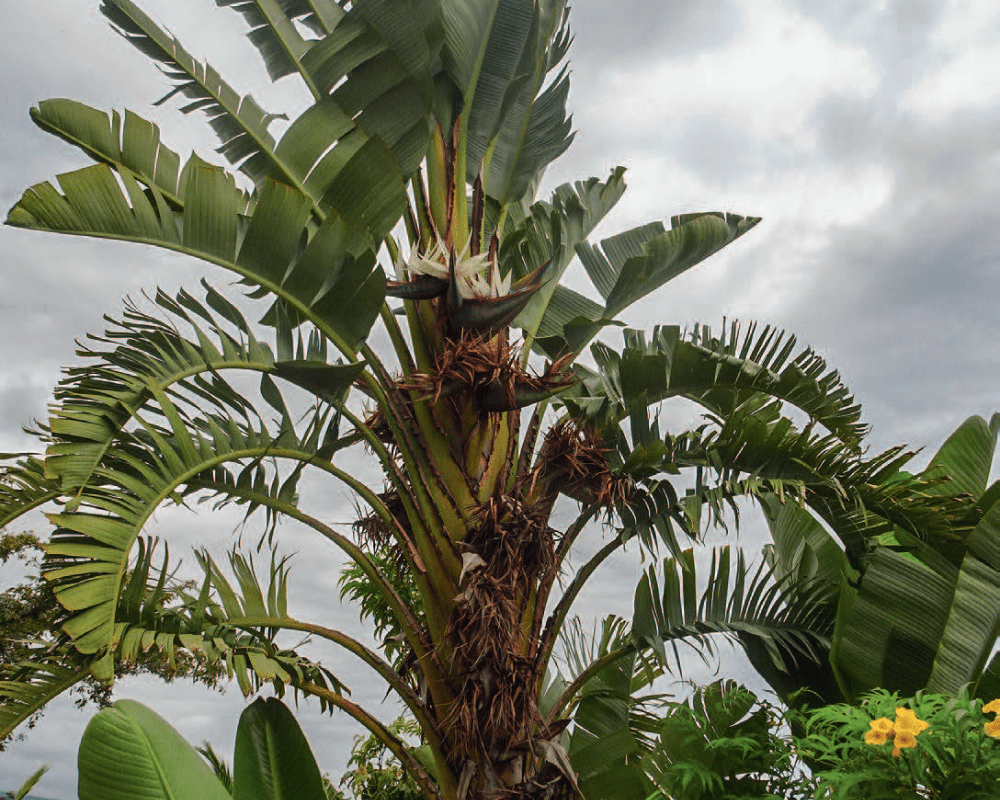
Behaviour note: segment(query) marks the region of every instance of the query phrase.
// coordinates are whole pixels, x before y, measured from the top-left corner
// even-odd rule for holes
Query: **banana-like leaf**
[[[552,299],[560,304],[552,309],[548,327],[539,331],[539,346],[551,356],[568,348],[577,353],[605,325],[627,307],[715,253],[754,227],[760,218],[712,212],[674,216],[669,230],[656,221],[605,239],[598,248],[584,242],[576,244],[576,251],[591,280],[604,302],[604,307],[576,293],[561,293]]]
[[[834,437],[819,437],[795,430],[787,419],[777,415],[774,406],[743,413],[632,449],[619,431],[617,452],[608,450],[608,460],[614,471],[629,478],[632,488],[619,512],[623,541],[638,536],[645,548],[655,553],[661,540],[678,560],[682,551],[676,532],[678,528],[690,539],[699,540],[706,516],[710,524],[726,527],[730,517],[739,523],[739,509],[735,498],[771,496],[813,502],[817,497],[828,498],[830,506],[843,501],[845,486],[856,491],[867,490],[866,475],[853,453]],[[694,469],[696,483],[680,496],[668,476]]]
[[[644,332],[628,329],[624,331],[625,346],[620,354],[601,342],[593,346],[592,352],[600,371],[583,381],[578,392],[580,397],[606,400],[603,413],[614,423],[631,416],[634,439],[641,441],[640,432],[649,430],[648,407],[670,397],[686,397],[725,417],[758,394],[788,402],[811,417],[856,450],[868,427],[861,422],[861,408],[837,372],[809,347],[798,349],[795,337],[768,326],[759,332],[753,323],[744,331],[734,322],[717,337],[707,325],[683,333],[678,326],[656,326],[648,342]]]
[[[182,207],[181,170],[180,156],[161,142],[158,126],[127,110],[121,115],[116,111],[108,114],[72,100],[62,99],[42,100],[37,107],[30,110],[32,120],[43,130],[58,137],[79,148],[96,161],[107,163],[115,170],[129,172],[142,184],[156,187],[170,206],[175,209]]]
[[[125,172],[117,173],[121,186],[109,166],[100,164],[58,177],[64,196],[47,182],[30,188],[9,214],[7,223],[20,227],[146,243],[194,256],[225,268],[281,297],[301,319],[312,321],[345,352],[351,353],[372,327],[384,297],[385,277],[369,255],[356,259],[346,253],[348,229],[333,215],[310,236],[308,197],[286,186],[270,181],[266,182],[252,214],[246,217],[232,177],[192,156],[184,171],[183,214],[170,210],[164,196],[155,186],[142,191],[135,179]]]
[[[161,28],[130,0],[103,0],[101,11],[121,35],[143,53],[161,64],[162,71],[175,83],[175,87],[160,103],[179,93],[191,100],[182,110],[186,113],[199,109],[205,113],[221,144],[218,151],[254,181],[258,182],[268,175],[281,175],[283,166],[274,160],[274,140],[268,131],[271,122],[282,115],[266,113],[250,95],[242,96],[227,83],[212,66],[198,62],[190,55],[179,41]],[[285,174],[281,178],[289,183],[293,176]],[[117,143],[112,140],[109,144],[113,147]]]
[[[425,156],[430,135],[428,121],[434,97],[433,84],[443,37],[439,3],[422,0],[391,2],[384,0],[363,0],[354,4],[333,30],[303,56],[301,63],[314,77],[322,99],[314,108],[326,110],[307,126],[303,120],[314,113],[308,110],[289,130],[279,147],[280,151],[295,128],[294,139],[308,145],[321,144],[315,133],[315,124],[333,109],[355,126],[355,134],[344,137],[338,147],[327,152],[330,143],[311,151],[318,160],[310,178],[327,184],[324,197],[343,218],[350,220],[353,207],[370,196],[382,196],[384,204],[390,199],[395,217],[385,226],[372,215],[373,202],[364,213],[374,242],[379,242],[401,216],[406,200],[401,188]],[[358,165],[342,167],[345,174],[341,179],[330,180],[331,171],[338,171],[349,158],[352,163],[358,157]],[[381,168],[381,173],[367,174],[374,167]],[[373,149],[371,141],[379,142],[379,149]]]
[[[276,25],[284,26],[285,21],[302,25],[321,38],[332,32],[346,13],[336,0],[278,0],[277,7],[282,16],[276,19]],[[232,6],[231,0],[216,0],[218,6]],[[241,8],[237,8],[252,24],[254,20]],[[255,0],[243,0],[251,4]],[[264,37],[263,33],[257,37]]]
[[[781,502],[775,495],[763,495],[757,498],[763,508],[773,543],[770,550],[772,566],[776,579],[792,581],[798,583],[813,579],[839,584],[841,577],[850,574],[850,567],[843,550],[813,515],[795,502]]]
[[[853,696],[880,686],[908,694],[920,689],[950,693],[979,678],[1000,632],[1000,572],[969,554],[959,569],[940,557],[931,563],[882,547],[876,550],[849,605],[850,611],[836,636],[834,656]]]
[[[300,333],[296,344],[290,331],[279,337],[278,353],[256,338],[243,314],[205,283],[207,305],[219,310],[217,314],[183,290],[174,299],[158,291],[156,304],[192,329],[193,338],[185,338],[176,327],[129,304],[122,319],[94,341],[114,345],[106,349],[84,348],[77,352],[92,362],[69,370],[57,387],[49,425],[50,440],[44,470],[64,492],[72,494],[88,483],[119,433],[160,393],[170,393],[176,400],[183,394],[196,407],[234,414],[244,419],[258,416],[252,405],[220,376],[229,369],[272,374],[315,393],[317,397],[338,406],[363,365],[328,365],[325,341],[316,331],[305,342]]]
[[[578,776],[583,797],[597,797],[619,800],[648,796],[653,788],[641,766],[641,757],[646,749],[633,725],[636,705],[632,692],[632,676],[636,654],[608,665],[594,676],[583,689],[574,716],[575,728],[570,739],[569,754],[572,765]]]
[[[317,452],[323,445],[323,414],[298,437],[286,416],[277,435],[269,432],[263,423],[242,423],[224,414],[188,419],[164,392],[153,392],[163,426],[135,417],[142,427],[131,433],[122,433],[95,473],[97,479],[80,488],[78,510],[49,515],[57,528],[48,544],[43,569],[61,603],[72,613],[63,627],[83,653],[94,653],[108,645],[114,633],[115,611],[129,554],[147,519],[164,500],[178,500],[184,487],[201,475],[211,475],[210,486],[224,496],[245,487],[288,503],[294,499],[294,485],[300,470],[294,471],[289,481],[269,480],[260,461],[276,454],[302,462],[322,461]],[[236,475],[230,474],[224,464],[250,462]]]
[[[287,619],[287,559],[276,560],[272,557],[269,586],[265,603],[265,593],[256,575],[253,563],[235,552],[230,554],[230,566],[238,581],[238,591],[232,586],[216,563],[205,551],[198,555],[199,562],[208,577],[225,613],[229,618],[252,617],[270,617],[276,619]]]
[[[148,708],[132,700],[118,700],[113,706],[98,713],[88,725],[80,744],[78,759],[79,776],[78,791],[80,800],[171,800],[179,798],[190,800],[227,800],[231,797],[205,761],[172,726]]]
[[[791,666],[782,655],[815,660],[828,643],[833,624],[823,604],[786,605],[780,586],[772,581],[770,571],[762,564],[752,576],[740,551],[734,560],[728,546],[714,552],[707,585],[699,600],[693,550],[685,551],[683,560],[665,559],[662,568],[662,587],[655,568],[651,566],[637,587],[631,637],[637,649],[652,651],[664,665],[668,663],[666,645],[670,643],[676,663],[680,664],[677,642],[696,643],[708,653],[714,652],[707,635],[717,633],[760,640],[779,668],[789,672]]]
[[[384,39],[368,8],[381,4],[367,0],[348,12],[329,0],[302,9],[303,3],[286,0],[217,0],[218,5],[231,5],[251,22],[250,40],[257,46],[273,79],[297,71],[317,102],[292,125],[277,145],[266,129],[278,115],[264,113],[251,97],[240,97],[211,67],[195,61],[177,41],[128,0],[106,0],[102,10],[121,33],[141,51],[165,65],[164,72],[178,84],[168,97],[180,92],[192,100],[182,111],[204,110],[221,142],[220,152],[259,186],[268,176],[311,196],[319,220],[330,206],[343,217],[363,221],[373,242],[379,242],[398,220],[404,204],[403,180],[416,166],[415,152],[426,148],[428,101],[419,102],[402,131],[372,121],[381,117],[375,106],[395,104],[397,127],[413,95],[427,95],[394,77],[393,65],[410,54],[399,41]],[[330,99],[329,91],[345,73],[330,76],[330,62],[359,35],[372,37],[379,47],[350,67],[366,66]],[[301,37],[293,20],[300,19],[323,30],[325,38],[320,43]],[[410,44],[430,54],[425,25],[407,25],[401,29],[413,31]],[[379,207],[374,201],[355,214],[356,199],[372,197],[391,210],[391,221],[372,213]],[[348,94],[365,96],[361,107],[350,107]],[[349,190],[360,183],[363,188],[355,193]]]
[[[556,292],[573,292],[559,283],[575,254],[576,245],[584,241],[597,225],[613,208],[625,191],[624,167],[616,167],[603,183],[596,178],[558,186],[549,201],[535,203],[527,216],[503,236],[499,256],[502,269],[518,278],[524,277],[543,265],[542,287],[513,323],[531,337],[553,336],[577,315],[556,319],[557,314],[569,307],[569,302],[553,299]],[[600,316],[600,307],[593,303],[588,310]]]
[[[241,714],[237,731],[234,758],[234,775],[233,800],[326,800],[322,777],[311,749],[295,718],[282,702],[274,698],[259,698]]]
[[[988,423],[980,416],[969,417],[951,434],[931,460],[925,473],[930,476],[947,476],[947,480],[929,490],[939,494],[967,494],[978,500],[986,490],[996,447],[998,430],[1000,426],[1000,414],[994,414]]]
[[[45,475],[45,462],[34,456],[27,456],[0,466],[0,529],[24,514],[49,502],[58,498],[62,495],[58,482]]]
[[[276,630],[282,622],[287,622],[287,569],[284,561],[272,562],[269,585],[263,590],[247,560],[233,553],[230,560],[242,591],[240,598],[215,564],[205,554],[198,554],[199,562],[207,575],[197,596],[174,587],[172,603],[165,606],[159,601],[168,567],[166,555],[158,570],[159,578],[152,587],[146,580],[152,571],[153,546],[144,547],[141,539],[135,566],[127,586],[122,589],[116,616],[115,633],[110,652],[116,660],[135,663],[146,651],[157,650],[171,665],[184,651],[211,663],[224,664],[230,679],[235,678],[242,692],[247,696],[269,682],[280,697],[289,686],[296,690],[305,683],[319,685],[341,695],[348,690],[330,671],[291,650],[278,646],[275,641]],[[252,612],[256,619],[273,619],[274,626],[262,625],[249,634],[239,627],[240,620]],[[330,710],[329,702],[321,697],[322,710]]]
[[[484,192],[504,207],[513,201],[532,200],[543,170],[568,148],[573,138],[566,107],[569,85],[566,69],[546,84],[547,77],[561,60],[556,54],[567,52],[560,46],[568,37],[568,11],[565,0],[503,0],[498,7],[469,112],[467,178],[471,184],[481,170]]]
[[[1000,570],[986,564],[970,554],[965,557],[954,588],[954,593],[928,682],[928,690],[955,695],[964,685],[977,683],[1000,636]]]
[[[319,95],[312,76],[302,66],[302,57],[315,44],[315,40],[306,39],[299,32],[294,23],[294,17],[288,14],[283,6],[289,4],[273,0],[216,0],[216,6],[230,7],[242,14],[251,28],[247,37],[258,49],[272,82],[291,74],[298,74],[315,96]],[[343,16],[343,9],[328,0],[321,4],[331,21]],[[313,13],[313,22],[322,24],[322,20]]]
[[[606,302],[606,313],[615,315],[662,285],[713,254],[754,227],[761,219],[717,212],[675,216],[671,220],[671,228],[665,231],[659,223],[634,229],[602,241],[600,250],[582,244],[577,249],[586,270]]]
[[[659,695],[641,697],[640,692],[662,673],[661,669],[650,668],[637,652],[633,652],[608,664],[593,675],[581,689],[573,716],[574,728],[569,740],[569,756],[580,782],[580,788],[584,797],[630,798],[648,795],[653,790],[641,765],[641,756],[649,750],[648,730],[655,727],[656,716],[645,708],[660,699]],[[600,658],[619,648],[627,641],[628,625],[623,619],[608,616],[602,622],[599,636],[586,634],[578,625],[565,629],[562,636],[571,670],[578,674]]]

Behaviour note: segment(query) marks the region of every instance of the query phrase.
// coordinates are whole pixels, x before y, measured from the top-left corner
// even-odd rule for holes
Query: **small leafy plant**
[[[662,722],[658,743],[650,757],[650,774],[658,788],[657,798],[683,798],[687,800],[722,800],[726,798],[779,798],[808,796],[814,786],[800,764],[791,737],[782,732],[784,717],[780,709],[733,681],[720,681],[696,689],[689,701],[669,704],[670,710]]]

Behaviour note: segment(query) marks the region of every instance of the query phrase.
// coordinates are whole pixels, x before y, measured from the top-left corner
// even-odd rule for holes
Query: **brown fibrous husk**
[[[485,337],[466,331],[457,338],[446,340],[444,348],[436,355],[432,373],[414,373],[398,384],[401,389],[418,392],[420,399],[436,402],[443,396],[447,396],[499,389],[499,393],[506,398],[508,411],[518,407],[517,397],[519,393],[555,392],[573,383],[573,377],[562,371],[566,358],[556,361],[540,376],[528,374],[521,366],[519,349],[508,344],[505,336]]]
[[[597,431],[587,425],[581,426],[573,419],[564,419],[553,426],[548,432],[540,450],[529,480],[533,482],[543,479],[550,480],[559,491],[585,504],[595,504],[605,509],[610,517],[615,508],[625,503],[631,491],[631,483],[628,478],[612,473],[605,454],[608,450]]]
[[[364,514],[359,511],[359,515],[352,525],[352,530],[356,542],[367,552],[380,552],[389,551],[393,557],[393,565],[399,574],[408,570],[407,561],[388,524],[374,511]],[[387,487],[383,492],[375,495],[408,533],[407,519],[403,505],[397,493]]]
[[[484,563],[469,572],[450,618],[448,638],[455,644],[453,654],[461,670],[461,689],[451,716],[462,737],[471,747],[481,747],[494,758],[529,741],[542,722],[536,703],[537,679],[533,660],[521,652],[521,599],[534,588],[539,577],[556,567],[553,534],[541,509],[536,505],[525,505],[510,497],[498,497],[481,504],[472,517],[478,523],[463,541],[467,549],[481,557]]]

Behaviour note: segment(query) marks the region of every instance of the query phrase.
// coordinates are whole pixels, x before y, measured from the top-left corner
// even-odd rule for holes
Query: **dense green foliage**
[[[710,653],[717,633],[740,643],[781,696],[855,700],[893,675],[907,688],[986,689],[997,672],[985,660],[998,635],[998,489],[986,486],[998,423],[971,420],[926,473],[909,474],[903,449],[868,455],[860,408],[838,374],[814,352],[769,326],[628,329],[618,317],[632,305],[752,230],[760,219],[713,211],[651,222],[593,243],[587,239],[625,192],[622,168],[538,194],[545,170],[573,141],[568,99],[569,6],[562,0],[216,0],[241,15],[273,81],[294,75],[312,99],[286,126],[222,78],[129,0],[103,0],[101,10],[118,32],[161,67],[189,112],[204,111],[234,172],[167,148],[158,128],[131,111],[105,112],[68,100],[41,101],[31,118],[97,163],[30,187],[6,218],[14,227],[146,244],[182,253],[237,277],[248,293],[233,303],[209,284],[126,307],[64,373],[34,455],[8,458],[0,475],[0,527],[42,508],[52,526],[40,569],[58,604],[45,609],[51,634],[0,666],[0,733],[9,734],[52,698],[90,677],[105,681],[143,659],[224,669],[248,696],[267,684],[348,714],[368,729],[427,799],[584,797],[635,800],[713,769],[705,790],[727,789],[764,770],[751,751],[773,741],[761,710],[748,722],[721,706],[722,688],[706,688],[688,711],[674,706],[662,730],[640,694],[677,659],[679,642]],[[352,563],[341,586],[383,637],[372,646],[316,620],[291,616],[288,561],[277,553],[285,520],[298,522]],[[175,586],[166,548],[160,557],[145,528],[159,506],[196,500],[236,506],[263,525],[256,554],[197,552],[202,580]],[[420,727],[420,747],[349,699],[343,679],[287,643],[304,633],[341,645],[384,682]],[[573,606],[601,565],[630,542],[654,557],[636,589],[633,618],[600,620],[587,648]],[[693,553],[708,527],[725,521],[743,497],[761,503],[772,522],[775,545],[759,568],[727,546],[701,565]],[[300,499],[307,472],[350,489],[361,509],[352,527],[317,518]],[[707,715],[730,715],[711,733],[746,755],[745,765],[688,747],[671,730],[706,731]],[[695,403],[704,420],[689,430],[661,429],[662,402]],[[232,791],[268,779],[237,753]],[[596,537],[596,555],[576,565],[570,557],[582,537]],[[382,471],[380,489],[358,479],[362,457]],[[918,608],[901,590],[917,581],[928,588]],[[373,784],[355,776],[358,791],[379,794],[385,765]]]

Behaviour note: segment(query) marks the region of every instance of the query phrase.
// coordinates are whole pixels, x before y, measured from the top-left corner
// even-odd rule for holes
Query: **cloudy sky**
[[[759,320],[793,331],[837,366],[865,408],[875,450],[900,442],[933,449],[965,416],[1000,411],[997,286],[1000,251],[1000,43],[1000,5],[993,0],[764,0],[685,2],[575,0],[572,108],[578,134],[574,147],[550,172],[547,186],[627,166],[630,190],[601,232],[609,233],[677,213],[720,210],[764,217],[764,222],[738,243],[629,311],[634,325]],[[50,0],[6,8],[0,103],[0,205],[9,209],[27,186],[87,163],[82,155],[33,127],[26,110],[40,99],[67,96],[101,108],[130,108],[161,123],[168,145],[210,156],[212,142],[201,119],[180,117],[175,106],[149,107],[167,89],[159,73],[108,28],[94,1]],[[60,367],[73,359],[73,339],[102,329],[101,314],[120,310],[122,296],[154,287],[195,286],[203,271],[197,262],[130,246],[61,238],[5,228],[0,231],[0,451],[24,449],[20,425],[43,414]],[[301,109],[305,96],[287,81],[270,87],[252,49],[241,37],[243,19],[207,0],[144,0],[143,7],[177,34],[195,56],[206,56],[237,88],[250,91],[271,111]],[[65,800],[75,797],[75,749],[87,717],[57,702],[29,738],[0,757],[0,790],[17,785],[41,762],[53,767],[36,792]],[[234,689],[225,696],[131,680],[118,691],[156,707],[194,743],[209,737],[223,752],[230,750],[242,699]],[[334,598],[338,559],[289,529],[286,550],[309,549],[309,560],[299,559],[296,605],[303,615],[332,607],[336,626],[361,631]],[[303,709],[302,718],[323,768],[339,775],[354,727]],[[233,519],[164,511],[157,529],[183,543],[229,543]],[[637,562],[628,559],[610,567],[586,608],[628,614]],[[355,681],[355,699],[376,702],[382,694],[362,679]],[[350,506],[338,495],[325,511],[346,520]],[[743,674],[738,657],[726,655],[722,674]],[[337,659],[349,676],[357,673],[349,661]]]

